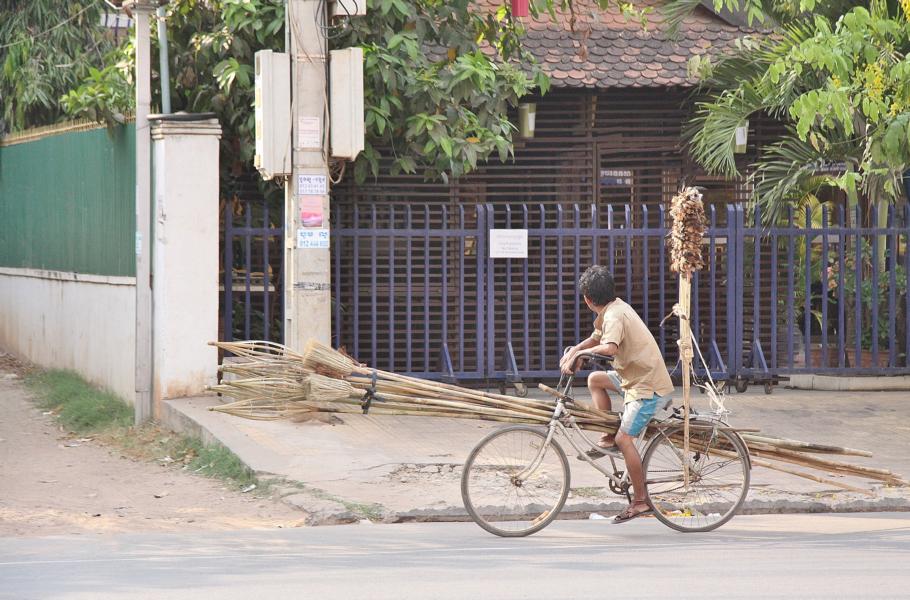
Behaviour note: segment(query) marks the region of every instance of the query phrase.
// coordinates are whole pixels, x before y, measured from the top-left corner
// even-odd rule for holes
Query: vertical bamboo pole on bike
[[[679,336],[678,344],[682,369],[683,404],[684,418],[683,429],[684,437],[683,442],[685,459],[683,463],[684,487],[687,494],[689,486],[689,465],[688,461],[690,436],[689,431],[690,396],[691,389],[690,380],[691,363],[693,356],[689,320],[691,300],[691,272],[680,273],[679,282],[679,295],[677,312],[679,319]]]
[[[683,404],[684,414],[684,452],[685,460],[683,465],[684,485],[687,492],[690,484],[688,459],[690,442],[689,427],[691,376],[693,353],[690,322],[691,294],[691,273],[704,268],[705,262],[702,253],[702,241],[707,223],[701,194],[695,187],[689,187],[680,191],[671,201],[671,209],[672,225],[669,237],[669,243],[671,254],[671,270],[679,274],[679,298],[674,310],[679,319],[679,338],[677,342],[682,370]]]

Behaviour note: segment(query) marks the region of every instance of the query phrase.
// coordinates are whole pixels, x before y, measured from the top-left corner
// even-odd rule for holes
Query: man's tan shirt
[[[592,338],[603,344],[613,343],[617,345],[618,350],[614,357],[613,365],[620,377],[625,396],[625,403],[642,398],[651,398],[655,393],[661,396],[666,396],[673,392],[674,388],[665,364],[664,359],[653,336],[635,310],[621,299],[617,298],[603,309],[596,318]]]

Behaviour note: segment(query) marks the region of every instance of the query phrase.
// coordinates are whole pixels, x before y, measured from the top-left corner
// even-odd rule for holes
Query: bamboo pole
[[[844,483],[835,481],[801,471],[781,467],[760,459],[753,458],[752,463],[759,466],[818,482],[848,490],[865,494],[871,496],[876,495],[872,491],[857,487]]]
[[[679,286],[679,308],[678,312],[680,336],[678,343],[682,367],[684,454],[687,458],[683,465],[684,485],[687,492],[689,487],[689,469],[688,462],[690,435],[689,426],[691,384],[690,375],[691,363],[693,355],[691,344],[691,330],[689,326],[689,320],[691,293],[691,276],[690,272],[680,273]]]
[[[824,445],[768,436],[755,435],[751,433],[747,433],[742,435],[745,441],[751,445],[752,442],[769,444],[777,447],[806,452],[829,454],[852,455],[856,456],[869,457],[873,456],[871,452],[843,447]]]
[[[875,468],[823,459],[813,456],[807,456],[801,453],[790,450],[776,448],[762,444],[749,445],[751,455],[813,468],[833,473],[838,473],[873,479],[896,485],[907,485],[907,482],[889,470]]]

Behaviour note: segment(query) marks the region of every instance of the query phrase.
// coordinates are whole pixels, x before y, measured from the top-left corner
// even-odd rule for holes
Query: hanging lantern
[[[527,17],[529,14],[529,0],[510,0],[511,4],[511,11],[512,17]]]
[[[735,129],[734,142],[734,153],[741,154],[747,152],[748,132],[749,123],[747,119],[744,124]]]
[[[522,138],[533,138],[534,136],[536,120],[536,103],[521,103],[519,106],[519,133]]]

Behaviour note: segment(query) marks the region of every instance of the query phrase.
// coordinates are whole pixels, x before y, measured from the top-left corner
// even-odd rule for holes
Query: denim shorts
[[[665,404],[667,399],[655,393],[651,398],[640,398],[624,404],[620,427],[620,431],[632,437],[636,437],[644,430],[648,423],[654,416],[658,409]],[[621,395],[625,396],[620,379],[616,371],[608,371],[607,374],[615,388],[619,390]]]

